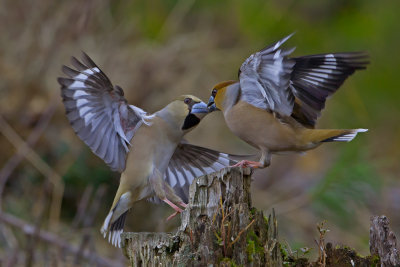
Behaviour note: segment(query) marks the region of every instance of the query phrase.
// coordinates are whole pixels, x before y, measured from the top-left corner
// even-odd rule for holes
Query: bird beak
[[[202,115],[209,113],[209,110],[207,106],[204,102],[200,102],[195,104],[194,104],[191,109],[191,113],[194,114],[204,114]]]
[[[213,112],[213,111],[217,110],[214,100],[214,97],[212,96],[210,96],[209,100],[207,105],[209,112]]]

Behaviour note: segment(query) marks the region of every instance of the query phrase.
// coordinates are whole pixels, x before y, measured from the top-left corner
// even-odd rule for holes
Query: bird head
[[[210,112],[217,110],[223,110],[224,102],[224,101],[226,97],[227,87],[232,84],[237,83],[237,81],[225,81],[215,85],[211,93],[207,106]]]
[[[205,117],[209,112],[207,106],[202,100],[197,97],[190,95],[182,95],[176,99],[165,108],[168,110],[168,120],[172,122],[178,126],[185,133],[193,129],[200,123],[201,119]]]

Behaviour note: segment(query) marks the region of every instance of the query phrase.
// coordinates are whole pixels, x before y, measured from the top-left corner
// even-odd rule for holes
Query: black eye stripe
[[[217,93],[217,91],[218,90],[214,89],[212,91],[212,96],[215,97]]]

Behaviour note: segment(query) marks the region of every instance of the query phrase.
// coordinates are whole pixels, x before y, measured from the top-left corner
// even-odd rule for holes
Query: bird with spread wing
[[[109,212],[101,229],[102,234],[109,237],[109,242],[116,246],[120,246],[120,235],[123,231],[127,213],[136,201],[143,199],[153,199],[157,198],[171,206],[176,211],[173,215],[182,211],[188,198],[188,188],[194,178],[220,170],[237,162],[235,159],[240,157],[185,143],[182,137],[196,127],[209,111],[206,104],[196,97],[189,95],[180,96],[163,108],[152,115],[137,107],[128,104],[123,91],[119,86],[113,86],[109,79],[87,55],[83,53],[82,62],[72,56],[72,64],[75,69],[63,66],[62,70],[67,77],[58,78],[67,117],[75,132],[112,170],[121,172],[120,184]]]
[[[212,90],[208,105],[210,111],[218,110],[222,111],[227,125],[234,134],[261,151],[261,159],[257,162],[246,160],[239,162],[237,166],[248,166],[258,168],[270,166],[271,154],[291,151],[300,152],[315,148],[325,142],[341,141],[350,142],[358,133],[368,131],[364,129],[314,129],[316,121],[325,105],[326,99],[337,91],[346,79],[356,71],[365,69],[368,62],[368,55],[362,52],[331,53],[289,58],[294,49],[282,49],[281,45],[289,39],[290,35],[245,59],[239,70],[239,81],[228,81],[217,84]]]

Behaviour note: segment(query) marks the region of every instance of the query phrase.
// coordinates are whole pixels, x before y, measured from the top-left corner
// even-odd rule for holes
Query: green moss
[[[250,209],[250,213],[253,218],[255,214],[256,214],[257,210],[257,209],[253,207]]]
[[[285,246],[280,243],[277,244],[279,244],[279,248],[282,256],[283,261],[286,261],[287,260],[289,255],[288,256],[288,251]]]
[[[246,250],[248,257],[249,261],[252,262],[253,260],[253,256],[256,254],[260,254],[258,255],[263,256],[264,250],[263,244],[260,242],[259,238],[256,233],[252,230],[248,232],[246,239],[247,243]]]
[[[246,250],[248,257],[249,262],[252,262],[253,260],[253,254],[254,256],[256,249],[255,251],[255,246],[254,241],[250,240],[248,240],[247,243]]]
[[[216,244],[219,246],[223,246],[223,240],[222,240],[220,231],[216,231],[214,234],[215,234],[216,240]]]
[[[268,221],[269,223],[268,217],[264,215],[264,221],[268,228]]]
[[[378,255],[373,255],[366,258],[370,261],[371,266],[374,267],[380,266],[380,259]]]

